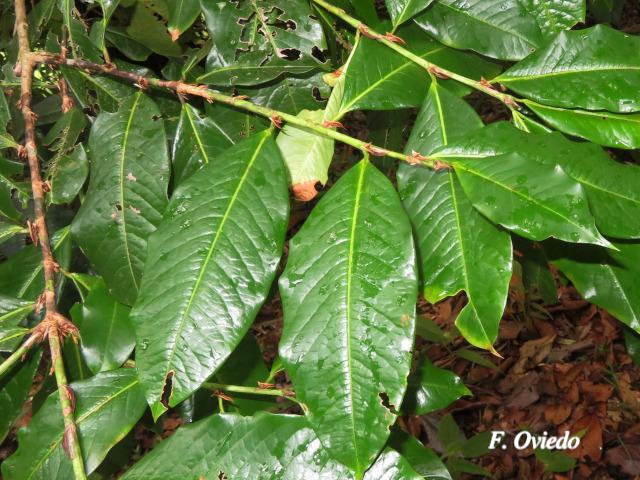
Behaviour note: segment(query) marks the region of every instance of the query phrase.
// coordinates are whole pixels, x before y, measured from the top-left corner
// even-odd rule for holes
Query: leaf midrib
[[[508,83],[512,83],[525,80],[539,80],[537,79],[566,75],[586,73],[596,73],[608,71],[616,72],[622,70],[640,70],[640,67],[634,66],[623,66],[609,65],[604,68],[588,68],[590,69],[583,68],[572,70],[568,69],[538,74],[529,74],[522,76],[504,76],[510,72],[508,72],[494,79],[495,82]]]
[[[257,146],[240,179],[230,199],[226,209],[216,231],[206,256],[200,268],[188,301],[171,342],[171,349],[166,363],[167,367],[163,375],[163,384],[157,398],[162,396],[164,385],[164,381],[171,370],[171,366],[175,355],[177,344],[177,340],[183,330],[188,315],[192,307],[195,297],[198,292],[208,265],[213,255],[216,246],[239,194],[258,156],[270,134],[265,131],[263,138]]]
[[[359,472],[361,464],[358,453],[358,447],[356,437],[356,424],[354,414],[352,367],[351,348],[351,317],[353,262],[355,250],[355,240],[357,220],[361,201],[362,189],[364,182],[364,174],[369,160],[361,160],[361,165],[355,194],[354,205],[352,213],[352,221],[350,229],[349,244],[347,262],[346,308],[347,336],[347,361],[349,388],[348,388],[350,411],[350,417],[352,426],[351,430],[357,469]]]

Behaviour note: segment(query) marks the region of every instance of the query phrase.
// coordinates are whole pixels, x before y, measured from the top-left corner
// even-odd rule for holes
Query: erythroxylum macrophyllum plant
[[[629,339],[640,332],[640,169],[627,152],[640,147],[640,39],[602,24],[586,24],[585,0],[388,0],[384,2],[307,0],[155,1],[131,0],[18,0],[0,5],[0,149],[0,249],[4,259],[0,264],[0,437],[7,438],[27,403],[34,416],[17,434],[17,449],[1,466],[5,480],[86,478],[163,479],[394,479],[449,478],[462,470],[448,471],[436,454],[396,426],[399,415],[425,415],[471,393],[456,375],[433,364],[413,344],[426,327],[415,311],[419,296],[433,303],[463,292],[467,299],[455,322],[456,332],[473,346],[499,355],[495,345],[515,262],[520,262],[533,288],[554,292],[549,265],[566,277],[587,300],[606,309],[628,327]],[[250,329],[265,302],[276,304],[282,304],[282,333],[270,371]],[[184,425],[141,458],[132,454],[132,429],[139,424],[159,429],[167,415],[182,416]],[[473,93],[502,114],[503,120],[486,125],[467,99]],[[366,112],[367,124],[354,122],[354,111]],[[55,383],[36,374],[55,370]],[[523,247],[514,258],[513,240]]]

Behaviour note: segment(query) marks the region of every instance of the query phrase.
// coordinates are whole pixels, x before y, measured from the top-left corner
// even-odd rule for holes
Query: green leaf
[[[582,186],[566,174],[560,166],[532,162],[518,153],[513,153],[480,159],[460,159],[454,162],[454,168],[465,192],[476,208],[493,221],[527,238],[540,241],[550,237],[576,243],[589,243],[608,247],[612,245],[597,231],[594,219],[590,213]]]
[[[456,356],[477,364],[497,371],[498,367],[492,362],[480,353],[474,351],[467,348],[460,348],[454,352]]]
[[[42,255],[39,247],[30,244],[6,260],[0,263],[0,293],[8,296],[31,301],[35,301],[44,290],[44,280],[42,270]],[[62,269],[68,269],[71,255],[71,243],[69,227],[59,230],[51,237],[51,241],[54,257]]]
[[[538,51],[512,67],[495,79],[520,94],[547,105],[569,108],[581,108],[589,110],[608,110],[612,112],[631,112],[640,110],[640,100],[636,94],[640,86],[640,38],[614,30],[604,25],[598,25],[587,29],[562,32],[550,45]]]
[[[433,450],[426,448],[414,437],[409,435],[397,427],[393,427],[389,441],[389,445],[401,454],[412,466],[416,471],[428,479],[441,480],[453,480],[447,469],[438,456]]]
[[[150,48],[131,37],[127,32],[127,29],[123,27],[111,26],[105,30],[105,39],[127,57],[134,61],[146,61],[153,52]]]
[[[437,436],[445,450],[446,456],[451,456],[459,452],[467,440],[463,433],[458,426],[450,412],[442,417],[437,427]]]
[[[576,24],[585,21],[586,11],[586,0],[525,0],[522,2],[528,12],[534,17],[542,32],[543,37],[547,41],[553,39],[559,33],[564,30],[568,30]]]
[[[446,45],[460,49],[470,49],[493,58],[505,60],[518,60],[528,56],[542,44],[542,34],[535,18],[529,14],[525,3],[519,0],[439,0],[423,13],[416,17],[415,22],[428,33]]]
[[[640,218],[640,191],[636,188],[640,181],[640,168],[634,165],[623,165],[610,158],[601,148],[585,142],[579,143],[570,141],[560,134],[527,134],[504,122],[499,122],[451,140],[450,145],[441,149],[435,156],[442,158],[455,157],[481,158],[517,152],[526,157],[532,164],[545,163],[552,165],[559,164],[567,174],[582,184],[583,189],[589,201],[589,205],[599,230],[604,234],[620,238],[640,238],[640,222],[629,219]]]
[[[525,100],[526,105],[549,125],[563,132],[586,139],[598,144],[611,147],[625,149],[633,149],[640,148],[640,114],[618,114],[605,111],[592,111],[576,109],[566,109],[546,106]]]
[[[276,480],[288,478],[322,480],[347,479],[352,478],[346,469],[330,459],[304,417],[300,416],[260,413],[252,417],[244,417],[234,414],[215,415],[181,428],[168,439],[162,442],[124,474],[121,480],[183,480],[200,478],[217,479],[221,471],[228,479]],[[215,452],[215,455],[203,455],[202,452]]]
[[[76,196],[84,184],[89,171],[89,167],[86,154],[83,145],[81,143],[70,153],[57,159],[56,167],[51,175],[50,181],[51,187],[51,203],[58,204],[70,203]]]
[[[155,53],[168,57],[179,56],[181,52],[180,46],[172,41],[170,36],[166,29],[166,20],[168,13],[168,9],[166,3],[162,0],[142,0],[135,3],[135,8],[131,16],[131,22],[125,31],[129,36]]]
[[[544,464],[545,471],[554,472],[567,472],[575,468],[577,461],[576,459],[570,456],[565,452],[556,450],[534,449],[534,453],[537,460]]]
[[[396,27],[405,22],[428,7],[434,0],[385,0],[386,6],[392,20],[393,26]]]
[[[23,172],[24,164],[11,161],[0,158],[0,214],[6,218],[15,222],[21,222],[21,215],[17,208],[14,199],[14,192],[18,192],[24,198],[28,198],[30,193],[25,185],[12,179]]]
[[[624,339],[627,352],[635,365],[640,366],[640,335],[632,330],[627,328],[623,328]]]
[[[569,278],[576,288],[586,300],[605,309],[635,331],[640,333],[640,285],[637,281],[640,271],[640,243],[613,243],[619,251],[606,251],[592,247],[583,246],[569,249],[557,247],[550,250],[551,262]]]
[[[456,324],[468,341],[481,348],[491,349],[498,333],[498,327],[506,302],[511,274],[512,250],[509,235],[494,225],[473,208],[453,172],[432,170],[403,164],[398,167],[398,188],[405,208],[412,222],[417,241],[424,295],[428,301],[434,303],[464,290],[470,300],[456,320]],[[432,85],[409,138],[406,152],[416,151],[426,156],[447,143],[453,134],[463,134],[483,125],[477,115],[468,104],[436,85]]]
[[[200,0],[167,0],[169,21],[167,27],[173,41],[176,41],[180,35],[187,30],[201,13]]]
[[[295,1],[284,4],[275,0],[251,0],[243,3],[215,2],[201,2],[208,30],[214,45],[207,59],[206,66],[206,73],[197,80],[200,82],[224,86],[241,85],[257,85],[277,78],[285,74],[303,74],[321,66],[320,62],[313,56],[315,50],[324,50],[326,46],[321,24],[312,17],[312,13],[307,2]]]
[[[74,392],[76,401],[75,417],[86,470],[88,474],[96,469],[111,448],[126,435],[143,414],[146,406],[143,392],[133,369],[122,369],[110,372],[103,372],[88,380],[71,384],[70,388]],[[2,464],[2,474],[6,480],[35,479],[73,478],[72,464],[62,446],[65,427],[60,412],[58,392],[53,392],[29,424],[18,432],[18,450]]]
[[[422,104],[430,83],[430,78],[427,72],[411,60],[398,54],[379,42],[365,37],[360,39],[347,68],[343,99],[338,117],[342,117],[346,112],[359,109],[380,110],[391,110],[401,108],[417,107]],[[398,34],[406,41],[410,51],[418,56],[455,72],[475,78],[491,78],[497,71],[497,66],[471,54],[452,50],[430,39],[414,26],[408,26],[399,30]],[[375,58],[375,68],[371,65]]]
[[[0,151],[1,149],[10,148],[17,148],[19,144],[15,141],[11,135],[5,132],[0,132]]]
[[[237,142],[230,136],[220,122],[207,116],[201,116],[200,112],[188,103],[183,103],[180,118],[173,144],[172,155],[172,162],[175,183],[179,184],[185,179],[211,161],[217,156]]]
[[[103,281],[99,281],[90,291],[84,303],[74,306],[71,310],[72,319],[79,328],[81,341],[81,350],[87,365],[94,374],[119,368],[127,360],[135,345],[135,333],[129,319],[129,308],[117,302],[109,293]]]
[[[472,395],[471,391],[466,387],[460,378],[451,371],[439,368],[433,365],[428,359],[423,358],[417,370],[409,379],[409,387],[403,403],[403,411],[421,415],[445,408],[464,395]]]
[[[137,335],[136,363],[141,381],[145,388],[149,404],[153,405],[163,398],[163,390],[167,383],[168,405],[174,406],[189,396],[212,374],[216,371],[243,338],[270,288],[282,252],[288,214],[288,194],[284,167],[278,148],[266,130],[239,143],[185,181],[174,193],[161,224],[149,240],[149,253],[139,297],[131,314]],[[156,415],[161,408],[156,404]]]
[[[363,478],[365,480],[423,480],[424,477],[416,472],[408,461],[393,449],[386,447],[378,457],[373,465],[366,473]]]
[[[353,469],[359,479],[383,446],[389,433],[388,427],[395,421],[394,405],[399,405],[405,390],[413,340],[417,284],[415,270],[415,256],[410,226],[396,193],[388,179],[365,159],[347,172],[320,201],[295,237],[290,241],[288,263],[279,283],[284,312],[284,327],[279,349],[284,365],[294,384],[297,397],[308,406],[310,423],[334,458]]]
[[[459,478],[460,473],[465,473],[487,477],[491,477],[491,473],[479,466],[463,458],[451,458],[447,460],[447,466],[454,475],[455,478]]]
[[[115,114],[101,113],[93,124],[89,141],[91,172],[89,187],[84,201],[72,225],[72,231],[74,238],[102,276],[114,297],[120,302],[131,305],[136,297],[146,255],[148,235],[156,229],[167,203],[167,189],[169,177],[169,166],[165,133],[159,111],[152,100],[138,92],[123,103]]]
[[[11,114],[7,103],[5,95],[3,91],[0,92],[0,132],[5,133],[7,125],[11,118]]]
[[[6,351],[11,352],[17,344],[17,339],[21,338],[20,334],[22,329],[17,329],[18,324],[34,309],[33,303],[8,296],[0,294],[0,339],[0,351]]]
[[[29,356],[29,358],[21,362],[10,371],[4,375],[0,382],[0,442],[4,441],[14,424],[24,413],[23,407],[29,396],[31,390],[33,379],[41,359],[41,349]]]
[[[0,245],[12,238],[16,235],[21,234],[26,234],[27,232],[26,228],[25,228],[20,225],[11,224],[0,221]]]
[[[527,290],[537,292],[543,300],[545,304],[550,305],[557,303],[557,287],[553,276],[549,268],[548,261],[542,249],[534,246],[531,242],[518,241],[514,247],[523,255],[519,260],[522,266],[523,279],[523,284]]]

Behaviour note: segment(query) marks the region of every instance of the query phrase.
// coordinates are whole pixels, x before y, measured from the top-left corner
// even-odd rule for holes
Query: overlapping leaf
[[[596,230],[595,220],[591,215],[583,188],[579,183],[565,173],[561,166],[532,162],[517,152],[480,159],[460,159],[454,161],[454,168],[465,192],[476,208],[493,221],[527,238],[541,240],[552,237],[570,242],[595,244],[609,247],[610,243]]]
[[[416,17],[415,22],[423,29],[446,45],[461,49],[470,49],[491,57],[506,60],[519,60],[529,55],[539,47],[543,40],[541,31],[535,17],[529,13],[525,4],[519,0],[438,0],[428,10]]]
[[[91,290],[83,304],[74,306],[71,312],[74,323],[79,327],[81,342],[81,350],[88,367],[95,373],[112,370],[121,366],[132,352],[135,344],[135,333],[129,319],[129,308],[117,302],[109,293],[104,283],[100,280]]]
[[[23,319],[33,310],[34,306],[32,302],[23,300],[0,294],[0,351],[12,351],[15,343],[10,337],[15,333],[17,333],[16,328],[22,319]]]
[[[266,130],[236,145],[181,184],[174,194],[160,226],[150,239],[149,252],[139,298],[131,314],[137,335],[136,365],[149,402],[158,414],[162,409],[157,403],[162,399],[165,386],[169,405],[176,405],[192,393],[220,366],[244,336],[269,290],[282,250],[288,215],[288,195],[285,170],[279,150]]]
[[[387,110],[420,106],[425,98],[429,84],[429,75],[421,66],[372,39],[362,38],[358,43],[345,73],[346,77],[339,117],[350,111],[358,109]],[[475,78],[489,78],[497,74],[497,66],[474,55],[450,49],[430,39],[414,26],[407,26],[399,30],[398,34],[407,42],[408,48],[412,53],[452,71]],[[450,88],[459,89],[459,84],[452,84]]]
[[[31,390],[33,379],[41,359],[41,351],[34,352],[26,359],[17,365],[0,380],[0,441],[4,441],[11,428],[23,413],[23,407],[29,396]]]
[[[219,154],[236,143],[221,124],[216,119],[201,115],[199,111],[185,102],[182,106],[180,118],[173,143],[172,162],[175,183],[179,184],[190,175],[211,161]]]
[[[612,112],[631,112],[640,110],[640,102],[637,92],[640,87],[640,38],[614,30],[604,25],[598,25],[588,29],[562,32],[551,44],[516,64],[496,79],[513,90],[532,99],[547,105],[569,108],[583,108],[589,110],[608,110]]]
[[[395,27],[407,21],[417,14],[428,7],[434,0],[385,0],[386,5],[394,26]]]
[[[400,165],[398,171],[398,187],[405,208],[412,222],[416,234],[424,294],[428,301],[435,302],[464,290],[470,300],[455,322],[470,343],[482,348],[490,348],[497,336],[499,323],[506,301],[511,273],[511,242],[508,234],[495,226],[473,208],[452,171],[435,171],[421,167]],[[437,85],[433,85],[418,116],[407,145],[408,152],[414,151],[427,155],[448,142],[453,134],[463,134],[482,125],[480,119],[466,103]]]
[[[557,267],[569,278],[576,288],[588,301],[604,308],[631,328],[640,334],[640,286],[637,281],[640,274],[640,243],[618,243],[614,244],[619,251],[606,251],[592,247],[583,247],[569,250],[560,246],[548,249],[553,264]]]
[[[93,124],[90,137],[91,174],[89,187],[84,201],[73,223],[72,230],[74,238],[102,276],[115,298],[126,304],[132,304],[137,296],[147,248],[147,238],[155,229],[167,204],[167,191],[169,179],[169,165],[165,134],[160,114],[153,101],[141,93],[136,93],[122,104],[117,113],[102,113]]]
[[[171,36],[174,41],[185,31],[190,27],[201,12],[200,1],[198,0],[167,0],[169,21],[167,26]]]
[[[125,436],[142,415],[146,406],[143,392],[133,369],[122,369],[99,374],[86,381],[78,382],[70,385],[76,400],[75,417],[86,470],[89,474],[100,464],[110,449]],[[2,475],[6,480],[34,479],[73,478],[73,471],[71,461],[63,449],[64,423],[60,411],[58,392],[53,392],[28,425],[18,432],[18,450],[2,464]]]
[[[520,0],[526,10],[535,18],[545,40],[551,40],[559,33],[564,30],[568,30],[579,22],[584,22],[586,14],[586,0]]]
[[[365,159],[348,171],[320,201],[296,236],[291,240],[287,267],[279,283],[285,315],[283,335],[279,348],[286,369],[293,381],[297,397],[308,406],[310,423],[332,456],[355,471],[357,479],[361,477],[385,443],[396,414],[384,405],[398,405],[405,390],[413,339],[416,293],[415,255],[409,222],[389,180]]]
[[[591,144],[573,142],[558,134],[526,134],[506,123],[501,122],[469,133],[462,137],[454,137],[448,146],[441,149],[436,155],[442,158],[455,157],[482,158],[516,152],[535,163],[560,164],[565,172],[581,184],[589,200],[589,206],[598,227],[604,234],[620,238],[638,238],[640,234],[640,221],[634,220],[640,217],[640,193],[637,188],[640,181],[640,168],[634,165],[623,165],[613,160],[600,148]]]
[[[285,74],[303,74],[321,65],[316,56],[326,47],[321,24],[313,19],[308,3],[295,1],[284,4],[274,0],[243,0],[238,2],[202,2],[202,7],[214,46],[207,59],[205,74],[199,78],[200,82],[218,85],[257,85],[277,78]]]

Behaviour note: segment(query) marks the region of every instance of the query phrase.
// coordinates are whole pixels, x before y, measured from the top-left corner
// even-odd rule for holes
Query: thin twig
[[[24,150],[29,165],[34,207],[35,224],[38,240],[41,250],[45,285],[43,295],[46,312],[44,318],[21,348],[30,346],[47,338],[49,344],[58,390],[65,428],[63,440],[63,447],[71,460],[76,480],[86,480],[86,475],[74,417],[72,392],[68,385],[61,353],[61,342],[66,335],[78,333],[76,327],[57,311],[55,285],[55,278],[57,266],[52,253],[45,218],[44,191],[37,154],[35,128],[36,116],[31,107],[32,97],[32,84],[34,64],[31,55],[28,36],[28,27],[25,0],[15,0],[16,29],[19,47],[19,72],[21,79],[21,94],[19,104],[24,120],[25,143]]]
[[[205,85],[190,84],[180,81],[169,81],[156,78],[141,76],[131,72],[119,70],[113,65],[102,65],[79,59],[66,59],[59,55],[46,52],[38,52],[31,55],[34,62],[58,66],[62,65],[75,68],[89,72],[111,75],[128,81],[142,88],[152,87],[169,89],[175,92],[180,96],[195,96],[203,98],[209,102],[218,102],[257,114],[270,119],[277,127],[284,121],[306,130],[328,137],[349,145],[365,153],[377,156],[387,156],[413,164],[420,163],[430,167],[432,163],[429,158],[409,155],[379,147],[339,132],[332,128],[283,112],[254,104],[242,97],[228,96],[210,89]]]
[[[518,99],[495,88],[487,80],[475,80],[464,76],[439,66],[413,53],[402,46],[403,41],[391,33],[381,34],[359,20],[349,15],[345,10],[330,3],[324,0],[311,0],[315,3],[353,27],[369,38],[376,40],[422,67],[431,75],[444,79],[453,79],[472,88],[483,92],[499,100],[511,109],[518,108]]]
[[[215,392],[220,390],[232,393],[238,393],[256,395],[272,396],[285,398],[301,406],[304,411],[307,407],[295,398],[295,392],[288,390],[265,388],[250,387],[237,385],[232,385],[209,382],[205,382],[202,386],[207,389]]]

